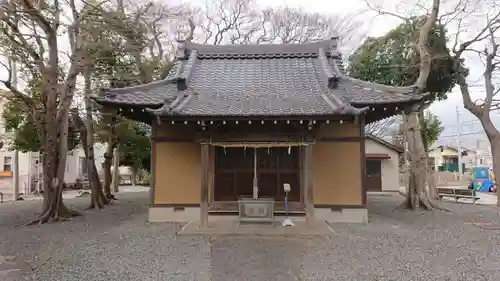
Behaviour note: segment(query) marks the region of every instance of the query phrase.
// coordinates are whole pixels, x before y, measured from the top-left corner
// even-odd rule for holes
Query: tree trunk
[[[495,179],[494,178],[494,183],[496,188],[497,202],[496,206],[500,207],[500,188],[497,184],[496,177],[500,175],[500,135],[499,135],[491,141],[491,145],[493,162],[493,172]]]
[[[423,145],[418,112],[413,112],[408,115],[407,135],[407,139],[411,166],[408,192],[407,199],[405,204],[408,208],[413,209],[423,208],[426,209],[432,209],[426,186],[427,173],[426,168],[428,164],[425,150]]]
[[[111,187],[112,175],[111,171],[112,161],[112,152],[110,154],[110,150],[112,151],[112,146],[113,145],[108,142],[108,146],[105,153],[104,152],[104,157],[105,159],[103,164],[104,176],[104,183],[103,190],[106,197],[113,200],[113,196],[111,192]]]
[[[500,174],[500,131],[497,130],[493,123],[491,119],[489,111],[487,112],[479,112],[483,115],[476,115],[476,117],[480,118],[481,123],[484,130],[490,143],[491,150],[492,154],[493,166],[493,173],[495,177],[494,183],[497,189],[496,193],[497,197],[497,206],[500,206],[500,189],[497,183],[496,179]]]
[[[89,183],[91,190],[91,203],[89,208],[101,208],[105,205],[110,203],[107,199],[102,190],[102,186],[95,162],[86,161],[88,172],[88,176]],[[75,124],[78,129],[82,141],[82,145],[84,149],[85,156],[88,161],[89,157],[89,144],[88,132],[84,121],[80,117],[76,109],[75,109],[72,115],[75,121]],[[99,204],[94,204],[99,201]],[[93,143],[93,140],[89,143]],[[92,151],[93,153],[93,146]]]
[[[120,179],[119,174],[119,168],[120,158],[119,145],[117,145],[114,150],[113,161],[113,174],[112,185],[114,193],[119,192],[119,183]]]
[[[73,89],[69,92],[60,92],[58,80],[57,45],[57,38],[55,34],[50,34],[48,42],[51,48],[50,57],[54,63],[44,74],[45,83],[49,86],[43,90],[47,93],[46,105],[46,109],[41,120],[43,122],[40,126],[43,146],[43,156],[44,196],[41,213],[37,218],[22,224],[27,225],[39,223],[40,224],[80,215],[78,212],[70,210],[64,205],[62,195],[63,187],[65,186],[64,179],[68,149],[69,106],[71,105]]]
[[[91,190],[91,200],[89,208],[90,209],[94,208],[99,209],[103,208],[109,202],[104,194],[102,190],[101,184],[95,163],[93,142],[94,143],[93,119],[92,115],[93,109],[92,102],[90,97],[91,93],[91,80],[89,68],[87,66],[84,71],[85,89],[84,94],[86,117],[86,124],[80,121],[79,127],[86,158],[86,163],[89,183]],[[76,118],[79,118],[76,111]]]
[[[48,144],[57,146],[57,143],[50,142],[44,146],[44,151],[41,156],[43,165],[42,168],[44,177],[43,182],[43,186],[44,194],[41,213],[34,219],[19,225],[27,225],[48,223],[54,221],[63,220],[72,217],[82,215],[78,212],[67,208],[63,203],[62,192],[65,184],[60,182],[58,177],[55,176],[56,172],[50,167],[57,167],[62,164],[60,162],[59,152],[55,148],[55,153],[49,153],[45,151],[54,151]]]
[[[425,156],[426,162],[425,161],[426,179],[426,183],[425,187],[427,192],[428,192],[429,198],[437,199],[437,192],[436,185],[434,179],[434,169],[432,168],[434,164],[429,163],[429,141],[427,137],[428,128],[426,126],[424,110],[420,110],[418,114],[419,122],[421,130],[422,139],[423,147],[425,152]]]
[[[116,137],[116,117],[113,116],[110,123],[108,140],[107,145],[106,151],[104,154],[103,173],[104,171],[104,184],[103,189],[105,196],[109,199],[115,200],[116,199],[111,192],[112,176],[111,168],[113,160],[113,151],[117,144]]]
[[[421,132],[418,113],[415,107],[408,117],[408,123],[406,132],[409,152],[409,159],[411,163],[411,167],[407,198],[404,205],[412,209],[416,209],[422,207],[426,209],[440,208],[433,204],[428,195],[426,184],[428,162]],[[427,86],[427,81],[431,71],[432,59],[432,55],[429,46],[429,34],[436,23],[439,12],[440,0],[432,0],[432,8],[425,22],[420,28],[417,44],[417,48],[420,57],[419,72],[419,76],[414,85],[418,93],[425,93]],[[423,103],[417,106],[422,107]]]

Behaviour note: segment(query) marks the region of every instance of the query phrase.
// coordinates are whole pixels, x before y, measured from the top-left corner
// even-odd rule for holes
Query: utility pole
[[[459,108],[457,105],[456,109],[457,123],[457,138],[458,146],[457,144],[458,160],[458,180],[460,180],[462,176],[463,173],[462,168],[462,158],[461,139],[461,130],[460,115]]]
[[[19,155],[18,150],[14,150],[13,152],[12,163],[13,181],[12,179],[13,193],[13,201],[17,201],[19,198]],[[18,85],[18,75],[16,62],[13,60],[11,60],[12,83],[12,84],[16,89]]]

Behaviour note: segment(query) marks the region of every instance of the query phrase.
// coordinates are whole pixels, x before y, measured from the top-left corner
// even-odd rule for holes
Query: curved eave
[[[373,101],[375,100],[360,100],[350,101],[350,102],[353,106],[372,107],[379,107],[387,105],[388,106],[397,106],[399,105],[403,107],[406,105],[412,105],[421,102],[425,102],[429,100],[428,98],[431,97],[431,93],[426,93],[418,96],[409,97],[406,99],[398,99],[400,100],[390,99],[384,100],[384,99]]]
[[[136,85],[120,88],[114,88],[102,90],[104,94],[119,94],[127,92],[134,91],[146,90],[154,87],[161,86],[172,83],[176,81],[176,77],[171,77],[160,80],[151,82],[146,84],[142,84]]]
[[[351,101],[350,103],[354,106],[358,105],[363,106],[369,106],[367,107],[374,106],[392,105],[399,104],[403,104],[419,102],[424,100],[424,96],[420,96],[418,97],[414,97],[403,100],[376,100],[378,101],[371,100],[367,100],[365,101],[361,100]]]
[[[141,107],[145,109],[152,108],[159,108],[163,106],[163,104],[161,103],[133,103],[121,101],[116,101],[104,98],[97,96],[91,96],[92,99],[97,103],[104,106],[109,105],[119,106],[134,107]]]

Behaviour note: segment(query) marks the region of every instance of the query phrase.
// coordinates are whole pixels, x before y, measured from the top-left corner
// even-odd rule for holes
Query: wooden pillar
[[[365,136],[365,115],[359,116],[360,134],[361,139],[360,144],[360,155],[361,175],[361,179],[362,199],[362,204],[366,209],[367,201],[367,195],[366,174],[366,157]]]
[[[210,163],[209,154],[209,145],[206,143],[202,143],[201,146],[201,186],[200,209],[200,228],[206,228],[208,225],[208,205],[209,183],[209,167]]]
[[[310,225],[314,223],[314,204],[312,176],[312,144],[309,144],[303,148],[303,155],[302,159],[303,159],[302,171],[303,175],[304,197],[306,212],[306,222]]]
[[[153,120],[151,127],[152,131],[151,148],[151,163],[150,167],[151,171],[151,179],[149,193],[150,203],[151,207],[154,205],[155,201],[155,187],[156,167],[156,141],[152,138],[156,136],[156,128],[159,124],[154,121]]]

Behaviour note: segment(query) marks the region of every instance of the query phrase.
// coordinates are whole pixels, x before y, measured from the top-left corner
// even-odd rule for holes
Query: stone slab
[[[199,225],[200,225],[199,221],[192,221],[185,225],[178,233],[178,235],[185,236],[252,236],[275,237],[310,237],[320,236],[322,237],[334,235],[334,232],[329,225],[324,222],[318,222],[313,225],[307,225],[305,221],[298,220],[294,220],[295,226],[291,227],[284,227],[280,224],[283,222],[278,220],[271,224],[247,223],[239,224],[237,220],[219,220],[215,221],[209,221],[208,228],[200,228]]]

